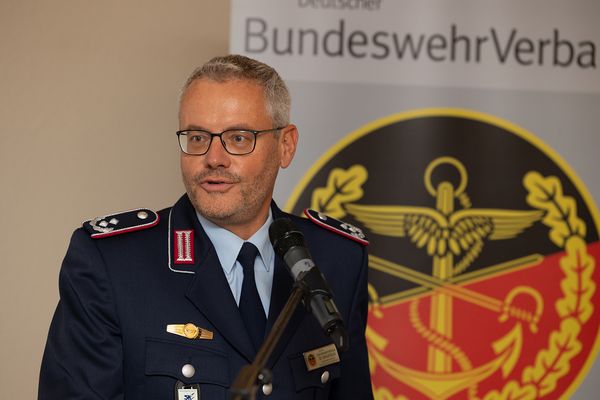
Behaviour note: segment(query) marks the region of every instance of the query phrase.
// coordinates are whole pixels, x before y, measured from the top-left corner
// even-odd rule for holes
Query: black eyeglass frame
[[[196,156],[205,155],[210,149],[214,137],[218,137],[223,147],[227,153],[234,156],[251,154],[255,150],[257,141],[256,139],[259,134],[264,133],[279,131],[285,128],[285,127],[280,127],[262,130],[238,129],[228,129],[219,133],[214,133],[204,130],[200,129],[196,129],[180,130],[176,132],[178,139],[179,146],[182,152],[188,155]],[[233,132],[231,131],[241,132],[245,132],[252,133],[254,136],[253,146],[251,150],[245,153],[232,153],[228,150],[227,146],[222,138],[222,135],[228,132]],[[205,152],[201,153],[189,153],[185,151],[181,142],[180,136],[183,135],[187,136],[188,132],[199,132],[211,135],[210,136],[210,141]]]

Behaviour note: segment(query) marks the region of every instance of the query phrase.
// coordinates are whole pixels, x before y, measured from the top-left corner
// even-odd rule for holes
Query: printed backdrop
[[[276,67],[290,85],[293,101],[293,119],[300,131],[300,145],[295,163],[281,175],[274,197],[289,211],[298,214],[308,206],[362,228],[370,240],[369,279],[370,306],[367,336],[375,398],[382,399],[481,399],[594,398],[599,389],[600,366],[595,366],[600,320],[598,293],[600,257],[598,200],[600,196],[597,153],[600,148],[600,76],[598,72],[600,29],[596,21],[600,8],[596,1],[510,1],[487,3],[470,1],[312,0],[233,0],[231,23],[231,51],[260,59]]]

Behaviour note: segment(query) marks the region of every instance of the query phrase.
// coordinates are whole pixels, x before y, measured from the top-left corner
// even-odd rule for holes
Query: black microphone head
[[[295,246],[300,246],[305,247],[304,238],[302,234],[291,220],[287,218],[280,218],[273,221],[269,228],[269,234],[270,240],[277,255],[283,258],[289,249]]]

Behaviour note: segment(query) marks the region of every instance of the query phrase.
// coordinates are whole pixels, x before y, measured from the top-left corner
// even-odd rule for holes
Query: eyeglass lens
[[[197,131],[191,131],[183,132],[180,136],[180,141],[183,151],[189,154],[203,154],[207,152],[214,136],[220,136],[220,139],[225,148],[229,153],[239,155],[250,153],[254,149],[255,139],[254,133],[242,130],[228,130],[219,135],[211,134],[207,132]]]

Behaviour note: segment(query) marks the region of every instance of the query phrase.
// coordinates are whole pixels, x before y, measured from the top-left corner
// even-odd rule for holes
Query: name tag
[[[303,353],[303,355],[306,365],[308,371],[310,371],[326,366],[336,363],[341,362],[336,348],[334,344],[329,345],[325,346],[312,350]]]
[[[176,400],[199,400],[198,392],[196,388],[184,388],[182,389],[178,389],[178,399]]]
[[[187,385],[180,381],[177,381],[175,385],[175,395],[174,400],[200,400],[200,391],[199,384],[196,383]]]

